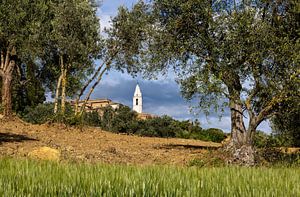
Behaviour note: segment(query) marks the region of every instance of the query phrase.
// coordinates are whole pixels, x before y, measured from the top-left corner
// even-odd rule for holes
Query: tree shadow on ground
[[[32,141],[38,141],[37,139],[31,138],[27,136],[18,134],[6,133],[0,133],[0,146],[3,143],[15,142]]]
[[[208,146],[196,145],[179,144],[178,144],[165,144],[157,146],[157,148],[172,149],[200,149],[211,150],[215,150],[219,148],[219,147]]]

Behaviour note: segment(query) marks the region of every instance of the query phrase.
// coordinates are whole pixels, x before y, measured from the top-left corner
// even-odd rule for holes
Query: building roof
[[[92,99],[94,100],[89,100],[86,102],[91,103],[97,103],[108,102],[112,102],[112,100],[108,99]],[[84,101],[85,100],[80,100],[79,103],[83,103]],[[73,100],[72,102],[74,102]]]
[[[142,96],[142,95],[139,85],[137,84],[135,89],[134,96]]]

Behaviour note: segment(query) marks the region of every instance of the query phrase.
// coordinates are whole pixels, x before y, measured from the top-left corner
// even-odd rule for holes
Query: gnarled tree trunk
[[[8,117],[12,116],[12,87],[13,71],[15,67],[15,61],[14,56],[16,55],[16,51],[15,47],[11,47],[6,51],[6,55],[5,56],[3,51],[1,51],[1,59],[0,72],[0,76],[2,79],[2,86],[1,95],[2,101],[3,113],[4,117]]]
[[[12,76],[8,76],[4,75],[3,77],[2,75],[2,99],[3,115],[6,117],[10,117],[12,114],[12,91],[11,93],[12,86],[11,88],[12,82]]]
[[[250,166],[254,165],[255,161],[254,156],[255,153],[252,142],[252,137],[251,132],[253,132],[253,130],[246,130],[245,123],[244,125],[244,120],[242,108],[242,104],[240,103],[233,103],[231,109],[231,142],[226,147],[230,150],[232,154],[232,158],[231,162],[245,165]]]
[[[241,99],[235,99],[230,101],[231,119],[231,141],[226,145],[225,149],[230,151],[232,155],[230,162],[233,163],[243,164],[244,165],[251,166],[255,164],[255,151],[252,142],[252,137],[256,127],[250,124],[254,122],[250,120],[249,126],[247,130],[244,123],[243,106],[243,105],[240,100]]]

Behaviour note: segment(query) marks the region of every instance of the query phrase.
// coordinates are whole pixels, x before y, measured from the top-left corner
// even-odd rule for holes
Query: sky
[[[228,109],[220,121],[218,114],[212,113],[207,117],[202,113],[196,115],[195,113],[190,111],[191,105],[182,98],[180,94],[180,87],[175,81],[175,77],[172,73],[166,76],[159,77],[159,80],[145,80],[140,77],[134,78],[127,74],[112,70],[106,75],[97,87],[91,97],[93,99],[104,98],[108,98],[112,100],[126,105],[132,108],[132,99],[136,84],[139,83],[143,96],[143,112],[159,115],[167,115],[180,120],[192,120],[197,119],[200,121],[202,128],[219,128],[226,132],[230,132],[230,114]],[[117,15],[117,10],[119,6],[131,7],[138,0],[104,0],[98,11],[98,15],[101,22],[101,30],[105,27],[109,27],[111,18]],[[258,129],[263,131],[270,132],[271,130],[267,122],[263,122]]]

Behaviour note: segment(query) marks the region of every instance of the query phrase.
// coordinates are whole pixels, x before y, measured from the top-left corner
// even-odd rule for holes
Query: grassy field
[[[300,196],[300,168],[250,168],[234,167],[212,168],[197,168],[193,167],[187,168],[160,166],[141,167],[133,166],[120,166],[81,164],[71,164],[44,162],[10,159],[0,159],[0,196],[150,196],[238,196],[276,196],[295,197]]]

